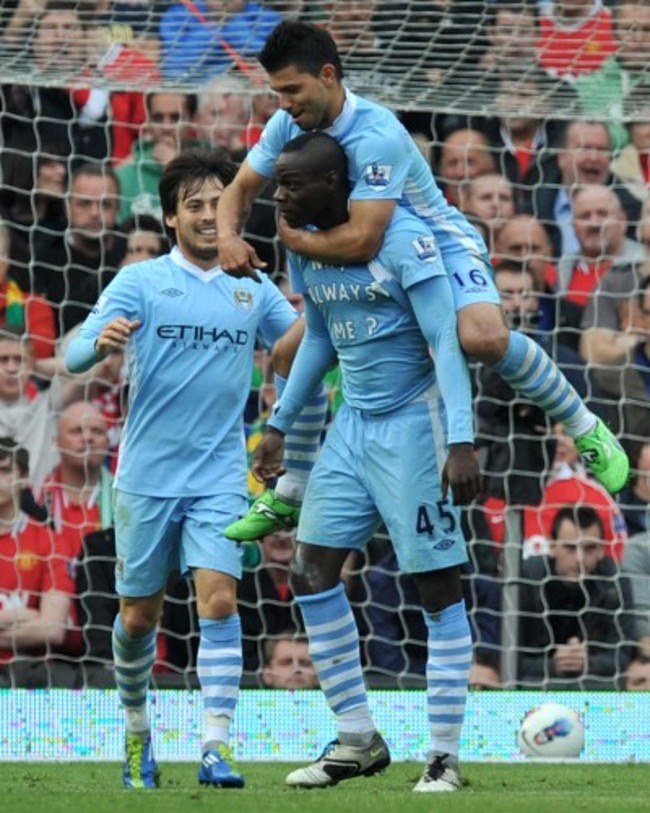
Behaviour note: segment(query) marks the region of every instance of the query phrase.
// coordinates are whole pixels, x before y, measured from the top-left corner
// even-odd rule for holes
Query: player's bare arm
[[[350,201],[349,221],[330,229],[317,232],[291,228],[283,217],[278,220],[278,234],[287,249],[327,264],[344,264],[367,262],[374,258],[380,248],[385,230],[393,215],[397,202],[393,200]]]
[[[250,277],[259,282],[258,270],[267,266],[259,257],[253,247],[239,235],[255,200],[268,183],[268,179],[256,172],[244,161],[240,168],[234,181],[224,189],[219,201],[217,212],[217,229],[219,244],[219,264],[224,272],[237,278]]]
[[[129,320],[124,317],[119,317],[104,326],[95,343],[95,348],[98,353],[105,354],[124,350],[132,333],[141,326],[141,320]]]

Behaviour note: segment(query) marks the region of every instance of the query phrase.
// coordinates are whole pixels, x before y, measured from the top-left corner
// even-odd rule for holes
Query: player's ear
[[[176,214],[165,214],[164,219],[166,226],[171,229],[176,230],[177,224],[177,218]]]
[[[319,78],[327,87],[331,87],[338,82],[337,73],[336,68],[331,63],[326,63],[321,69],[319,74]]]

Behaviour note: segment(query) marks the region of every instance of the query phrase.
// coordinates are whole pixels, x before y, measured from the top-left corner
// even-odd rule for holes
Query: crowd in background
[[[125,264],[159,256],[169,249],[156,190],[165,165],[183,149],[205,143],[241,161],[278,105],[262,85],[253,55],[282,16],[300,14],[329,28],[345,60],[350,83],[384,85],[404,60],[415,83],[432,87],[453,83],[492,95],[491,115],[399,112],[428,158],[444,195],[480,228],[490,249],[507,321],[542,343],[592,409],[614,427],[633,461],[633,480],[615,499],[588,476],[570,437],[485,368],[474,366],[478,450],[485,479],[485,494],[464,516],[471,555],[463,580],[475,638],[474,685],[561,688],[650,688],[650,234],[650,99],[644,75],[650,36],[650,3],[542,2],[196,2],[197,16],[184,3],[21,1],[6,4],[1,59],[14,59],[17,81],[1,87],[0,294],[0,685],[110,685],[110,630],[116,610],[111,485],[129,392],[123,356],[115,353],[83,377],[67,377],[61,361],[65,347],[108,283]],[[425,679],[426,633],[409,578],[399,574],[389,539],[379,535],[364,557],[349,560],[344,580],[362,628],[366,675],[378,685],[418,685]],[[240,596],[247,681],[257,686],[302,688],[315,681],[287,575],[296,540],[288,532],[263,539],[261,564],[242,578]],[[158,645],[157,676],[192,680],[198,625],[191,608],[192,583],[180,575],[170,582]],[[271,189],[254,206],[245,231],[275,279],[298,310],[302,302],[287,287],[283,250],[276,238]],[[275,397],[268,353],[261,347],[245,416],[251,455]],[[504,583],[519,583],[518,667],[515,677],[500,675]],[[515,575],[503,565],[507,542],[520,545],[520,567]],[[53,69],[77,73],[77,82],[49,87],[45,79]],[[328,379],[332,415],[340,403],[340,382],[335,370]],[[520,525],[513,540],[507,509],[516,507]],[[560,102],[573,116],[553,117]]]

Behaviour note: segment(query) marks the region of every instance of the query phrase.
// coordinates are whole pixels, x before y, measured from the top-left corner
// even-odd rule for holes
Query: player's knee
[[[440,613],[448,607],[458,603],[462,598],[462,587],[459,567],[454,567],[420,574],[414,574],[414,579],[416,583],[423,609],[430,614]]]
[[[201,600],[197,599],[197,611],[200,618],[219,620],[226,618],[236,613],[237,610],[236,603],[231,596],[220,592],[215,592]]]
[[[461,310],[458,315],[458,331],[460,344],[464,352],[469,358],[481,361],[489,365],[496,364],[506,353],[509,340],[509,330],[500,308],[493,306],[482,307],[475,306]]]
[[[316,594],[325,590],[324,581],[322,575],[315,564],[311,563],[307,563],[303,560],[293,562],[290,572],[290,582],[293,593],[298,596]]]
[[[125,631],[129,637],[135,639],[143,637],[149,634],[155,627],[159,619],[159,612],[154,612],[149,608],[142,606],[129,606],[122,609],[120,613],[120,620]]]

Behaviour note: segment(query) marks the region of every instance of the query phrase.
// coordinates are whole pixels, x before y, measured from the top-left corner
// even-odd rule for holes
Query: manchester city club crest
[[[245,289],[235,289],[234,294],[235,305],[245,310],[250,310],[253,306],[253,293]]]

